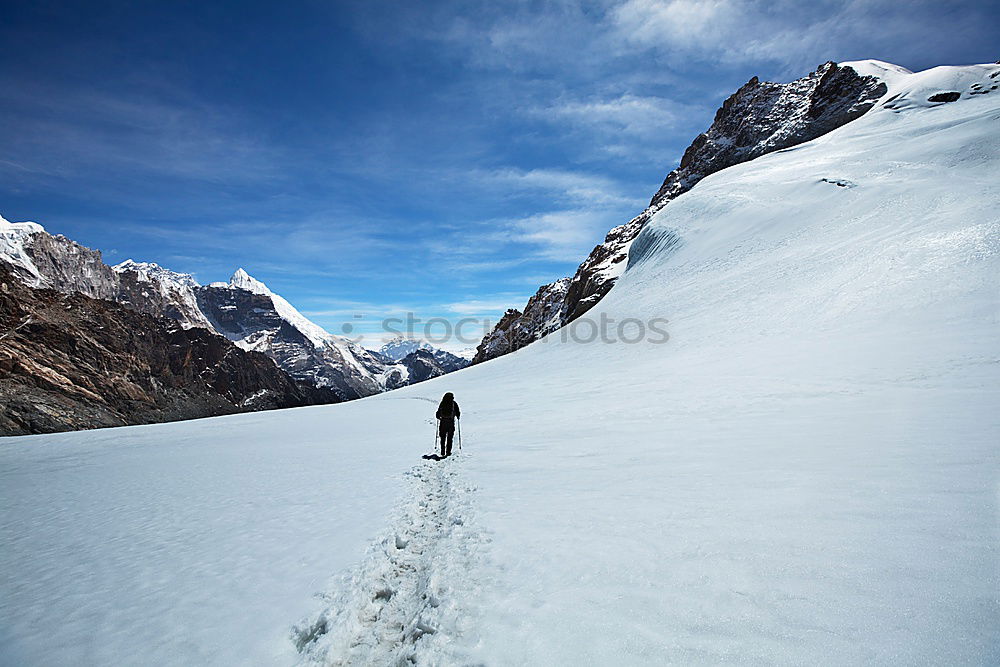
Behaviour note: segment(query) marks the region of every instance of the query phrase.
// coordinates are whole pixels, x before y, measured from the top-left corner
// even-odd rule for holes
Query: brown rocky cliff
[[[184,329],[176,322],[143,314],[111,301],[25,286],[0,264],[0,435],[26,434],[169,421],[265,409],[335,402],[334,393],[297,384],[263,354],[242,350],[224,338],[203,329]]]

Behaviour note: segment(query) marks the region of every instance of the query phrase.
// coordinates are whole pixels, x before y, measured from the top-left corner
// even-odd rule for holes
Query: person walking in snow
[[[436,413],[439,425],[439,432],[441,443],[441,454],[442,458],[452,455],[452,447],[455,430],[456,419],[460,419],[460,409],[458,404],[454,399],[454,395],[450,392],[444,394]]]

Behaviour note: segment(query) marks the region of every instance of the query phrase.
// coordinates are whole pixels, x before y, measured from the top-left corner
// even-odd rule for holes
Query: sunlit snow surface
[[[632,265],[590,318],[669,318],[669,343],[614,344],[561,342],[559,332],[512,355],[410,388],[346,404],[147,427],[4,440],[0,445],[0,662],[12,664],[280,664],[328,660],[362,664],[412,657],[420,664],[565,664],[766,663],[995,664],[1000,662],[1000,459],[1000,93],[967,95],[972,83],[997,81],[998,66],[896,77],[889,92],[903,108],[882,108],[820,139],[710,176],[659,212],[633,247]],[[419,463],[433,443],[433,405],[443,391],[454,391],[462,406],[465,450],[452,461]],[[963,95],[957,103],[925,104],[927,96],[952,88]]]

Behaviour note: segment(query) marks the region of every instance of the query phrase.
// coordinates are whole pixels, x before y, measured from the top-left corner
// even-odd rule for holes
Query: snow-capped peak
[[[112,267],[116,273],[123,273],[127,271],[132,271],[138,274],[138,279],[145,282],[158,282],[164,285],[171,285],[195,288],[200,285],[191,274],[181,273],[170,270],[151,262],[136,262],[130,258]]]
[[[300,331],[316,346],[320,347],[327,343],[334,343],[335,338],[325,330],[308,319],[286,300],[269,289],[265,284],[249,275],[243,268],[239,268],[233,275],[228,284],[229,288],[243,290],[270,297],[276,311],[281,317]]]
[[[45,231],[43,227],[38,223],[29,221],[19,222],[10,222],[0,215],[0,234],[6,235],[13,234],[26,235]]]
[[[229,281],[229,287],[236,289],[241,289],[259,294],[269,295],[273,294],[264,283],[257,280],[251,276],[242,268],[238,268]]]
[[[890,86],[901,77],[912,74],[907,68],[883,61],[872,59],[864,59],[866,60],[850,61],[839,63],[839,67],[849,67],[862,76],[872,76],[886,83],[887,86]]]
[[[889,90],[875,110],[886,110],[896,113],[912,110],[930,109],[958,101],[997,95],[1000,84],[1000,64],[987,63],[967,66],[940,66],[913,73],[900,69],[884,80]]]
[[[398,361],[415,351],[419,349],[423,349],[431,351],[436,350],[430,344],[424,341],[409,339],[399,335],[384,344],[379,350],[380,354],[394,361]]]
[[[15,267],[15,271],[21,274],[24,281],[35,288],[43,283],[42,276],[25,250],[25,245],[29,238],[36,234],[44,232],[44,228],[40,224],[33,222],[11,222],[0,216],[0,257],[7,263]]]

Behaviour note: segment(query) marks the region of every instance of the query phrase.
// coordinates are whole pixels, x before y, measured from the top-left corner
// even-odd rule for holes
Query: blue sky
[[[202,283],[225,279],[241,266],[335,334],[349,321],[358,333],[374,329],[381,318],[411,311],[423,318],[497,318],[507,306],[521,306],[540,284],[568,275],[607,231],[639,213],[695,135],[708,126],[720,102],[751,76],[784,81],[802,76],[824,61],[878,58],[916,70],[938,65],[996,61],[1000,11],[993,2],[740,2],[733,0],[639,0],[563,2],[366,2],[3,2],[0,24],[0,213],[9,220],[31,220],[104,252],[109,264],[131,258],[194,274]]]

